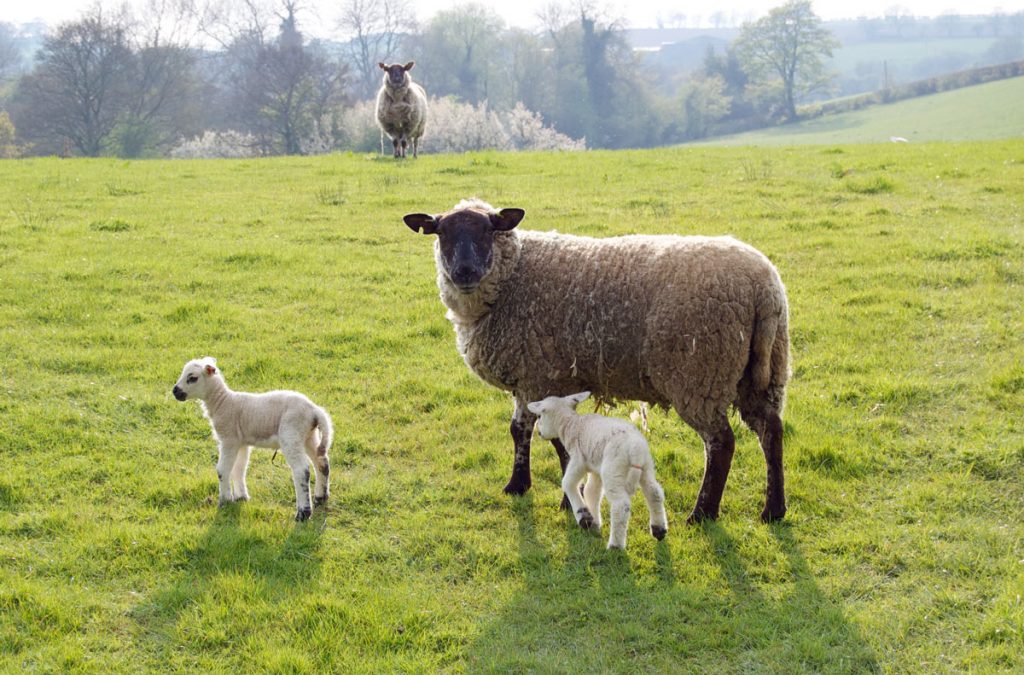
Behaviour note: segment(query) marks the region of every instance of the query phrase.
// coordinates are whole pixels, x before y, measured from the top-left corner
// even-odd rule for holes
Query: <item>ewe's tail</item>
[[[316,451],[318,456],[322,457],[326,456],[331,445],[333,434],[333,427],[331,419],[327,412],[321,408],[317,407],[315,411],[314,422],[314,427],[318,427],[320,430],[321,439]]]
[[[778,289],[771,289],[773,296],[770,301],[759,302],[751,343],[750,362],[750,371],[754,392],[764,392],[771,387],[785,387],[789,374],[788,308],[784,290],[779,282]]]

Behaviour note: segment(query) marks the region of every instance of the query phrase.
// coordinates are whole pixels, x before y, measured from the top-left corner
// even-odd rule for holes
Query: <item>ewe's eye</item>
[[[192,384],[198,381],[198,377],[195,375],[189,375],[186,380],[187,384]]]

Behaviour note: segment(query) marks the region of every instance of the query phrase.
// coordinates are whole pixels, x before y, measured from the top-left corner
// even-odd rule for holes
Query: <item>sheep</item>
[[[386,64],[382,62],[377,65],[385,72],[382,85],[377,94],[376,109],[376,119],[383,133],[392,139],[395,158],[406,158],[406,148],[411,140],[414,158],[418,157],[418,143],[423,134],[427,115],[427,99],[425,91],[419,84],[413,82],[408,72],[416,63],[411,61],[405,64]],[[383,134],[381,150],[383,155]]]
[[[538,416],[537,429],[543,439],[560,439],[570,456],[563,478],[562,487],[578,523],[584,529],[601,528],[601,500],[606,492],[610,505],[610,533],[607,548],[624,549],[633,495],[639,485],[647,502],[650,518],[650,532],[659,541],[665,537],[668,528],[664,502],[664,491],[655,478],[654,463],[646,440],[637,428],[628,422],[595,414],[579,415],[575,407],[590,396],[590,392],[582,392],[566,397],[549,397],[527,405],[528,410]],[[581,479],[589,472],[581,500],[579,489]]]
[[[736,442],[727,414],[733,405],[759,439],[768,466],[765,505],[760,517],[767,523],[785,515],[782,414],[789,371],[788,308],[785,289],[774,265],[757,249],[730,237],[634,235],[600,239],[515,229],[526,213],[520,208],[496,209],[477,199],[461,201],[453,210],[434,216],[421,213],[407,214],[403,222],[414,231],[437,236],[434,249],[440,295],[456,334],[456,347],[471,371],[488,384],[512,392],[515,403],[510,429],[514,445],[513,473],[503,491],[519,496],[531,488],[530,443],[536,417],[527,402],[587,389],[603,400],[638,400],[672,409],[704,440],[705,473],[688,523],[717,518]],[[552,440],[564,472],[568,459],[563,444]]]
[[[296,494],[296,521],[306,521],[312,514],[309,488],[311,459],[315,470],[314,500],[317,506],[325,504],[329,497],[329,478],[330,470],[328,453],[332,440],[333,430],[331,418],[326,411],[298,392],[285,390],[256,394],[231,391],[212,356],[187,362],[172,392],[177,400],[199,399],[219,447],[219,459],[216,466],[219,480],[219,505],[249,498],[246,477],[251,447],[280,448],[291,470]]]

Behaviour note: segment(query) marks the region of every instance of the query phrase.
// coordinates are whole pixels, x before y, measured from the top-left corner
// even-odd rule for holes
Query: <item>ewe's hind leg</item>
[[[582,461],[577,459],[571,459],[566,468],[562,483],[563,492],[568,498],[574,515],[581,528],[588,529],[594,525],[594,519],[592,513],[584,503],[579,490],[580,483],[586,473],[586,468]]]
[[[396,138],[392,139],[394,150],[394,157],[397,158],[401,157],[400,152],[399,140]]]
[[[735,443],[733,432],[729,424],[727,416],[722,415],[715,425],[709,429],[697,429],[705,444],[705,469],[702,484],[694,508],[688,519],[688,523],[696,523],[708,519],[717,519],[719,512],[720,503],[731,465]]]
[[[234,501],[234,497],[231,486],[232,471],[235,465],[236,459],[240,446],[240,444],[232,440],[221,439],[219,449],[219,458],[216,467],[219,483],[219,505],[223,505]]]
[[[631,496],[622,487],[614,485],[608,485],[606,494],[610,505],[610,534],[607,546],[610,549],[615,548],[624,549],[626,545],[626,539],[631,507]]]
[[[777,412],[770,409],[741,406],[740,410],[743,420],[757,435],[765,457],[767,469],[767,477],[765,503],[761,516],[762,521],[769,522],[782,519],[786,512],[783,469],[783,426],[781,418]]]
[[[320,456],[316,453],[320,438],[319,431],[314,430],[307,437],[305,447],[306,453],[313,465],[315,472],[315,479],[313,504],[318,506],[323,505],[329,499],[329,476],[330,472],[329,459],[327,455]]]
[[[231,474],[231,479],[233,486],[233,495],[235,500],[249,500],[250,496],[247,487],[246,479],[251,450],[251,446],[243,446],[238,451]]]
[[[310,479],[310,462],[302,448],[301,442],[296,443],[294,439],[290,442],[282,440],[282,451],[288,464],[291,469],[296,496],[296,513],[295,520],[300,522],[308,519],[312,511],[309,483]]]
[[[601,510],[601,501],[603,497],[603,481],[598,473],[591,472],[589,475],[583,491],[584,502],[594,518],[594,524],[597,529],[600,529],[602,525]]]
[[[664,492],[661,486],[655,479],[653,470],[646,470],[642,476],[640,482],[640,487],[647,504],[650,516],[650,533],[659,541],[665,537],[668,528]]]

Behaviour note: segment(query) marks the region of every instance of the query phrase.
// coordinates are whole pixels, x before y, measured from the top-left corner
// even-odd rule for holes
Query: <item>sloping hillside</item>
[[[705,140],[700,145],[783,145],[864,143],[889,142],[892,137],[902,137],[912,142],[1004,139],[1024,136],[1024,116],[1020,113],[1024,100],[1024,76],[883,105],[875,106],[858,111],[826,116],[799,123]]]

